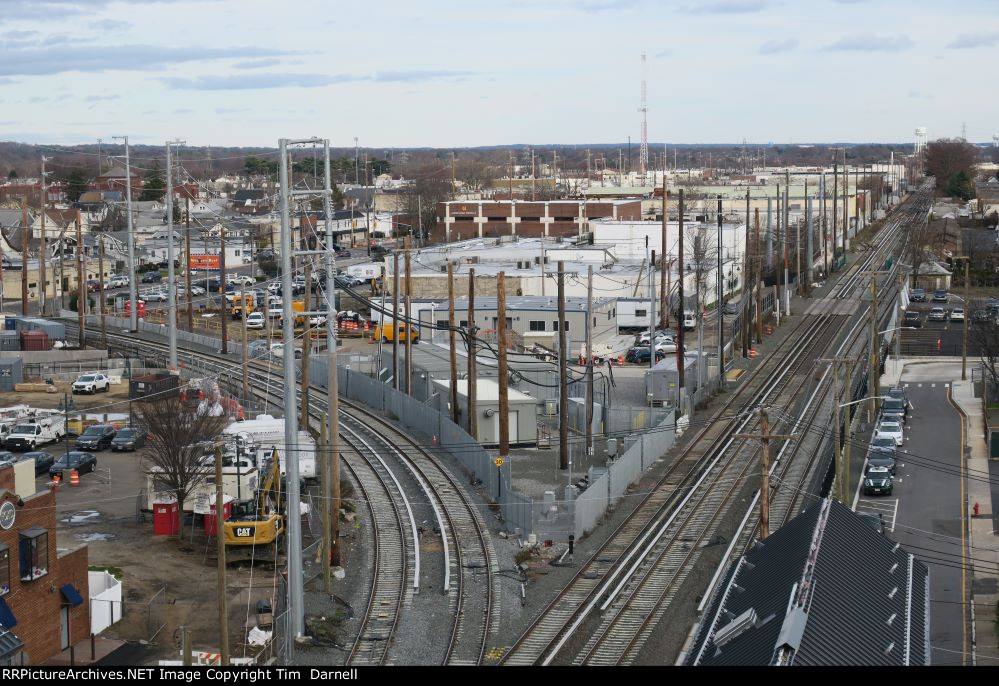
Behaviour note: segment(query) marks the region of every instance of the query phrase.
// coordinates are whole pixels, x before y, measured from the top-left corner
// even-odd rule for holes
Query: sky
[[[970,141],[986,142],[999,130],[999,91],[993,78],[999,41],[999,0],[963,0],[946,3],[915,0],[499,0],[493,2],[442,0],[285,0],[0,0],[0,140],[73,145],[127,134],[134,143],[155,144],[178,138],[193,146],[277,145],[278,138],[329,137],[334,146],[391,147],[464,147],[485,145],[617,143],[640,138],[641,54],[647,54],[649,143],[759,143],[909,142],[917,125],[927,127],[930,138],[959,136],[964,122]]]

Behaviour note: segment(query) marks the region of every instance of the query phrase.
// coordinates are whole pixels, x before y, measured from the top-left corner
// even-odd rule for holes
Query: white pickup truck
[[[32,451],[46,444],[59,441],[65,434],[65,422],[62,416],[47,417],[27,419],[15,426],[13,430],[4,440],[4,446],[11,450],[20,449]]]

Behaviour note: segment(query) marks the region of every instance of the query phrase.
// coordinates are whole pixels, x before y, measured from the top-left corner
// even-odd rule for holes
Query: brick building
[[[86,545],[67,550],[57,550],[55,494],[52,490],[44,490],[21,499],[14,491],[14,467],[9,463],[0,463],[0,665],[40,664],[75,643],[85,640],[90,632],[88,573],[88,552]]]
[[[509,236],[528,237],[574,237],[587,233],[589,220],[597,218],[609,218],[621,220],[641,220],[641,199],[628,200],[586,201],[563,200],[546,202],[481,200],[477,201],[453,201],[438,204],[436,222],[431,231],[431,243],[445,243],[474,238]]]

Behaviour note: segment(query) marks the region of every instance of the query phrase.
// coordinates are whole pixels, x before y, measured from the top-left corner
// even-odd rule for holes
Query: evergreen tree
[[[156,201],[162,199],[166,192],[166,183],[164,175],[159,165],[158,161],[154,161],[151,168],[148,170],[143,178],[143,189],[139,199],[141,201]]]
[[[74,168],[69,173],[66,179],[66,191],[67,199],[73,203],[77,202],[82,194],[88,190],[89,184],[89,180],[84,171],[78,168]]]

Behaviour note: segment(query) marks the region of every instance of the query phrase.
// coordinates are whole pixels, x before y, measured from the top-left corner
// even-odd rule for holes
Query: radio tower
[[[641,105],[639,109],[641,116],[641,136],[640,159],[640,169],[643,176],[647,173],[649,158],[648,140],[647,131],[647,100],[646,77],[646,54],[641,55],[642,70],[641,93]]]

